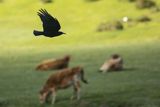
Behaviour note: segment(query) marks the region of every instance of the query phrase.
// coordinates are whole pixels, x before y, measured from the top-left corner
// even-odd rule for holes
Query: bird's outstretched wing
[[[38,13],[37,11],[37,13],[43,23],[43,27],[44,31],[48,32],[52,32],[55,31],[55,32],[59,31],[61,27],[57,19],[53,17],[44,9],[40,9]]]

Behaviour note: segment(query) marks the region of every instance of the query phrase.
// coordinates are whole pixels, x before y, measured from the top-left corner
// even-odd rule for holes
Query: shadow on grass
[[[132,71],[136,71],[138,69],[136,68],[123,68],[125,69],[114,71],[116,70],[109,71],[105,73],[113,73],[124,72],[128,71],[126,72]],[[102,71],[98,70],[97,71],[97,72],[102,73]]]
[[[8,101],[5,99],[0,98],[0,107],[6,107],[8,105]]]
[[[125,68],[121,71],[133,71],[137,70],[137,68]]]

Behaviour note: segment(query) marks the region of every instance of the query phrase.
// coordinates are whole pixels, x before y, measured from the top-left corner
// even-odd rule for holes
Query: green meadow
[[[88,2],[85,0],[55,0],[50,4],[44,4],[38,0],[4,0],[0,5],[0,107],[53,107],[53,105],[48,104],[44,105],[40,105],[38,97],[39,92],[49,75],[57,71],[39,72],[35,70],[36,65],[44,59],[56,58],[68,54],[72,56],[70,67],[73,67],[79,65],[84,67],[85,72],[85,76],[88,80],[89,84],[82,84],[81,93],[81,101],[70,101],[73,92],[72,88],[64,90],[58,91],[56,101],[54,107],[160,107],[160,29],[160,12],[153,12],[152,9],[147,9],[137,10],[134,3],[130,3],[126,0],[101,0],[94,2]],[[34,29],[42,30],[42,24],[36,12],[41,8],[45,8],[50,13],[60,21],[62,28],[61,30],[68,34],[53,38],[48,38],[43,36],[39,37],[35,37],[32,33]],[[148,15],[153,21],[145,23],[135,23],[130,27],[126,22],[124,25],[124,30],[120,31],[115,31],[97,32],[96,30],[100,23],[122,19],[125,16],[135,19],[143,15]],[[98,73],[99,68],[110,55],[115,53],[120,54],[124,59],[124,70],[120,72],[109,72],[105,74]],[[158,6],[160,6],[160,1],[155,0]]]

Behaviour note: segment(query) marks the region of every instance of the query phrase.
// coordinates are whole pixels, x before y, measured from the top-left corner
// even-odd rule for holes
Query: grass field
[[[58,91],[57,100],[54,107],[160,107],[160,63],[159,58],[160,60],[160,23],[160,13],[153,13],[150,9],[140,10],[136,9],[133,3],[129,3],[124,0],[120,1],[116,0],[109,1],[105,0],[101,0],[93,3],[85,2],[85,0],[56,0],[51,4],[44,5],[37,0],[23,0],[19,1],[15,0],[7,0],[0,4],[0,49],[1,47],[0,58],[0,107],[43,107],[39,104],[38,93],[48,76],[56,71],[51,71],[42,73],[35,71],[35,66],[42,60],[54,57],[60,57],[69,53],[72,57],[70,65],[71,67],[79,65],[84,67],[89,84],[88,85],[82,84],[82,99],[79,101],[70,102],[70,97],[72,94],[72,87],[66,90]],[[62,30],[67,33],[67,35],[51,39],[43,37],[34,37],[32,33],[33,29],[41,29],[41,23],[36,13],[39,8],[45,8],[52,14],[58,18],[62,25]],[[149,15],[152,19],[152,21],[148,23],[139,23],[129,28],[125,23],[125,29],[122,31],[96,32],[97,27],[101,22],[105,22],[120,19],[125,16],[136,18],[142,15]],[[97,72],[99,68],[106,58],[107,59],[112,53],[118,53],[123,56],[125,69],[121,72],[112,72],[104,74],[101,74]],[[51,107],[54,105],[45,105],[45,107]],[[160,2],[157,0],[158,6]]]

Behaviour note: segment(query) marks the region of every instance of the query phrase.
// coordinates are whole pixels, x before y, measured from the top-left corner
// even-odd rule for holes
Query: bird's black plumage
[[[49,37],[53,37],[58,36],[62,34],[66,34],[63,32],[59,31],[61,28],[60,24],[57,19],[53,17],[44,9],[40,9],[38,13],[37,11],[37,13],[43,23],[43,31],[38,31],[34,30],[33,33],[35,36],[43,35]]]

